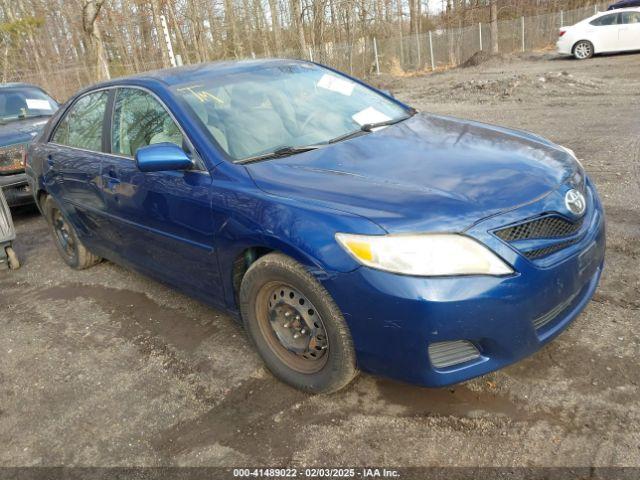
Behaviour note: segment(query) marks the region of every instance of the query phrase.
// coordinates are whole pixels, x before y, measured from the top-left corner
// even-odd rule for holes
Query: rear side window
[[[625,12],[620,14],[621,18],[620,23],[625,24],[636,24],[640,23],[640,13],[638,12]]]
[[[167,142],[183,147],[183,137],[181,131],[163,106],[151,95],[143,90],[128,88],[124,88],[117,91],[112,124],[112,153],[130,157],[133,157],[138,149],[151,144]]]
[[[591,25],[598,26],[605,26],[614,25],[618,23],[618,15],[617,13],[615,14],[611,14],[600,17],[590,22]]]
[[[102,132],[108,96],[108,91],[102,91],[86,95],[81,98],[72,106],[58,125],[52,138],[52,142],[62,145],[98,152],[102,151]]]

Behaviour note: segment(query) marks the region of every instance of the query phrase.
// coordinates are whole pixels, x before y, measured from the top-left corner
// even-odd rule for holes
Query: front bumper
[[[531,262],[489,233],[497,219],[477,225],[466,233],[480,239],[513,265],[517,273],[506,277],[480,276],[425,278],[398,275],[363,267],[352,272],[331,276],[322,282],[340,308],[351,330],[360,368],[369,372],[427,386],[442,386],[460,382],[502,368],[535,352],[565,329],[585,307],[597,287],[604,263],[605,237],[603,210],[593,189],[591,210],[585,219],[585,233],[579,242],[541,262]],[[433,342],[468,340],[481,352],[477,359],[443,368],[436,368],[429,359],[428,348]],[[537,329],[533,322],[546,317],[547,323]],[[524,209],[533,211],[540,206],[532,205]]]
[[[4,175],[0,175],[0,187],[2,189],[8,204],[10,207],[30,204],[34,202],[32,191],[28,183],[26,173],[16,173],[18,174]]]

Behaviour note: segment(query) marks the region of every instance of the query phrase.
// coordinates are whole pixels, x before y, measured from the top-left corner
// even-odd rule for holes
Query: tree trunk
[[[307,50],[305,37],[303,20],[301,12],[301,0],[290,0],[291,8],[291,13],[293,24],[295,27],[298,39],[298,44],[300,51],[301,55],[305,55]]]
[[[273,39],[274,49],[276,53],[280,53],[282,45],[281,43],[280,18],[279,13],[278,4],[277,0],[269,0],[269,6],[271,17],[272,28],[273,34]]]
[[[84,0],[82,11],[82,19],[83,29],[94,51],[96,64],[96,76],[98,80],[111,79],[106,52],[101,31],[97,23],[97,19],[105,0]]]
[[[498,36],[498,15],[497,0],[491,0],[490,7],[490,20],[491,42],[491,53],[496,55],[499,51]]]

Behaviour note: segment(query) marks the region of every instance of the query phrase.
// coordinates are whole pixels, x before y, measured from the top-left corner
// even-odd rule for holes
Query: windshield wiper
[[[27,120],[31,119],[47,117],[47,118],[51,116],[50,114],[36,114],[34,115],[20,115],[19,118],[18,116],[19,120]]]
[[[359,129],[345,134],[332,139],[327,142],[330,143],[335,143],[349,139],[372,131],[377,128],[387,126],[393,125],[399,123],[408,119],[415,115],[418,111],[411,109],[408,115],[399,118],[373,123],[368,123],[361,125]]]
[[[321,148],[321,145],[308,145],[306,146],[285,146],[277,149],[271,152],[243,159],[236,162],[240,164],[249,163],[264,160],[271,159],[280,158]]]

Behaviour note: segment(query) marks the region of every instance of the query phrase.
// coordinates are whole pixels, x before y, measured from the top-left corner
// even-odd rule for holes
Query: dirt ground
[[[449,389],[424,389],[362,374],[347,390],[330,396],[307,396],[278,382],[264,368],[239,327],[232,319],[145,277],[106,262],[83,272],[72,271],[59,259],[42,218],[30,208],[15,212],[16,248],[25,265],[17,272],[0,272],[0,466],[63,465],[106,466],[210,465],[221,466],[347,466],[640,466],[640,58],[640,54],[608,56],[581,62],[556,58],[549,54],[531,54],[522,57],[490,60],[479,65],[426,76],[376,78],[376,82],[419,109],[475,119],[534,131],[575,150],[602,194],[608,221],[607,265],[600,288],[583,314],[555,341],[530,358],[501,371]]]

